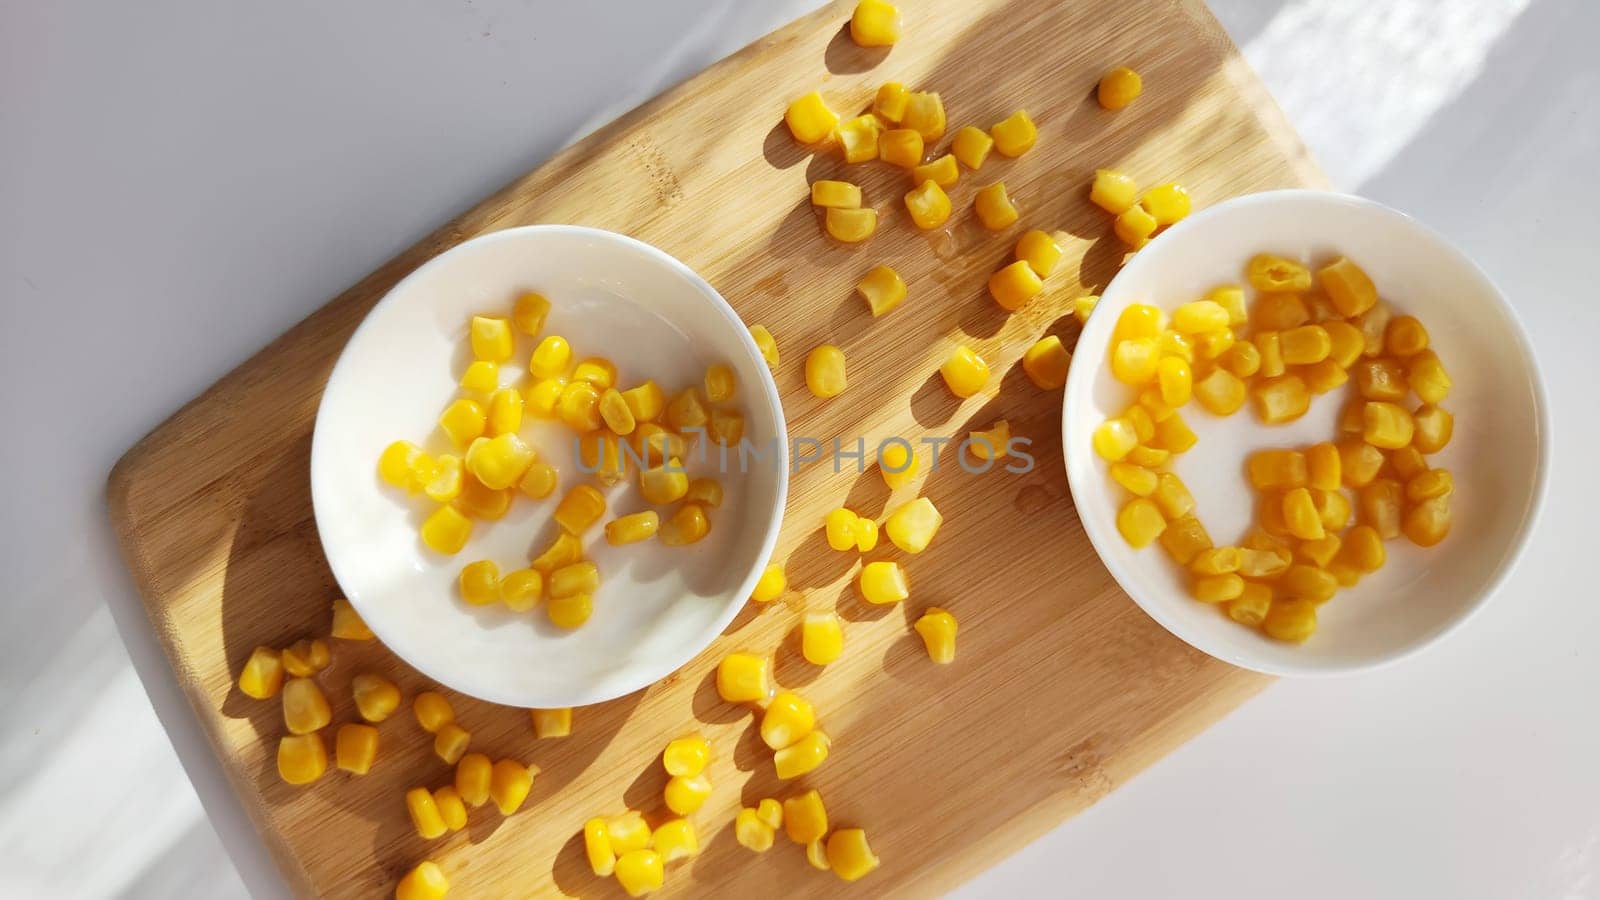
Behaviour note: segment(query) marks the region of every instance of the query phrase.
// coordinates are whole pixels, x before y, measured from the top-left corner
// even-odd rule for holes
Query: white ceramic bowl
[[[472,696],[507,705],[550,708],[596,703],[637,690],[681,667],[718,635],[743,605],[774,545],[787,491],[787,441],[776,386],[744,324],[716,291],[683,264],[650,245],[610,232],[572,226],[540,225],[500,231],[463,243],[416,269],[375,306],[351,338],[332,373],[319,408],[312,451],[311,482],[318,530],[333,573],[358,612],[387,646],[431,679]],[[557,493],[540,502],[519,495],[504,520],[479,523],[460,554],[444,557],[421,545],[417,528],[434,504],[399,493],[378,480],[375,463],[388,442],[406,438],[435,453],[452,449],[434,425],[440,412],[458,393],[457,381],[470,357],[466,332],[473,313],[509,314],[515,296],[531,289],[545,294],[553,303],[544,332],[568,337],[576,358],[595,355],[613,359],[626,386],[652,377],[670,392],[701,381],[708,364],[725,361],[735,369],[748,440],[763,448],[776,444],[777,459],[720,474],[715,453],[685,461],[692,474],[713,474],[727,492],[706,540],[688,547],[667,547],[654,540],[621,547],[607,546],[598,524],[586,536],[586,551],[603,573],[589,623],[569,633],[550,624],[542,608],[518,614],[499,606],[469,608],[458,599],[456,579],[465,562],[494,558],[504,571],[524,565],[554,537],[553,508],[565,491],[587,477],[577,473],[572,433],[556,424],[526,417],[521,434],[563,473]],[[632,480],[608,491],[608,517],[647,508]],[[501,384],[526,384],[525,366],[536,340],[519,335],[514,362],[502,367]]]
[[[1095,548],[1118,583],[1146,612],[1179,638],[1220,659],[1257,671],[1286,676],[1317,676],[1368,670],[1420,651],[1463,622],[1495,593],[1522,550],[1545,489],[1550,436],[1543,388],[1526,334],[1503,296],[1480,269],[1438,235],[1407,216],[1370,201],[1331,193],[1293,190],[1242,196],[1192,215],[1137,253],[1110,283],[1079,339],[1064,397],[1063,442],[1067,472],[1079,516]],[[1396,313],[1417,315],[1455,383],[1443,406],[1455,414],[1454,439],[1432,462],[1454,472],[1454,528],[1441,544],[1425,551],[1400,538],[1387,543],[1388,564],[1319,608],[1319,629],[1304,645],[1283,644],[1227,619],[1218,608],[1191,599],[1186,578],[1157,545],[1135,551],[1119,536],[1114,517],[1127,498],[1090,446],[1093,428],[1131,403],[1133,391],[1110,376],[1106,349],[1118,315],[1131,303],[1152,303],[1169,311],[1220,283],[1243,283],[1243,265],[1259,251],[1318,261],[1342,253],[1363,266]],[[1200,440],[1175,466],[1198,500],[1198,513],[1219,545],[1239,541],[1251,522],[1253,496],[1242,466],[1247,453],[1263,446],[1299,446],[1335,438],[1337,413],[1347,395],[1345,387],[1315,399],[1308,415],[1289,425],[1263,427],[1248,407],[1223,420],[1192,403],[1182,411]]]

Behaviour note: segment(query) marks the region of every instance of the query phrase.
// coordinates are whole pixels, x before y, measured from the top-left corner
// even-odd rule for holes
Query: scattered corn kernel
[[[692,822],[683,818],[675,818],[662,823],[652,832],[651,847],[667,862],[688,858],[698,855],[699,849],[698,837]]]
[[[623,545],[647,539],[655,535],[659,528],[659,516],[653,509],[618,517],[607,523],[604,530],[607,543],[613,545]]]
[[[519,296],[514,304],[511,322],[519,331],[529,336],[537,336],[542,330],[550,308],[550,302],[543,296],[534,292],[526,292]]]
[[[1119,511],[1117,521],[1118,530],[1129,544],[1136,548],[1146,547],[1159,536],[1166,526],[1166,521],[1155,503],[1147,498],[1134,498]]]
[[[946,131],[946,114],[940,95],[935,92],[911,92],[908,97],[906,108],[901,123],[904,127],[917,132],[925,142],[937,141]]]
[[[1093,447],[1096,453],[1104,459],[1110,461],[1120,460],[1138,445],[1138,439],[1132,424],[1123,418],[1113,418],[1107,420],[1095,429],[1092,438]]]
[[[1159,538],[1162,548],[1181,566],[1188,566],[1202,553],[1213,548],[1213,542],[1203,525],[1194,515],[1185,514],[1179,517],[1171,518]]]
[[[851,164],[865,162],[878,158],[879,133],[883,128],[875,116],[868,114],[850,119],[838,125],[834,131],[834,138],[838,142],[844,161]]]
[[[287,679],[282,689],[282,709],[285,725],[291,734],[300,735],[318,731],[331,722],[331,711],[325,696],[315,681],[304,677],[296,677]]]
[[[1118,171],[1107,169],[1097,169],[1091,186],[1090,201],[1113,215],[1119,215],[1134,206],[1137,199],[1138,190],[1136,184],[1132,178]]]
[[[1158,223],[1154,217],[1141,206],[1135,205],[1118,214],[1114,222],[1113,231],[1117,238],[1133,250],[1141,249],[1158,228]]]
[[[1002,268],[991,276],[988,283],[989,292],[998,305],[1009,311],[1017,310],[1043,290],[1043,283],[1027,261],[1018,260]]]
[[[1321,325],[1304,325],[1280,331],[1280,349],[1286,365],[1308,365],[1321,362],[1330,356],[1332,346],[1329,334]]]
[[[1414,432],[1412,443],[1418,451],[1428,454],[1436,453],[1444,448],[1449,442],[1453,434],[1453,415],[1440,407],[1432,405],[1423,405],[1413,414]]]
[[[569,531],[563,530],[542,553],[531,562],[531,568],[547,576],[555,570],[582,560],[582,547],[581,540]]]
[[[1414,433],[1414,422],[1410,413],[1394,403],[1373,401],[1367,403],[1363,409],[1363,437],[1366,442],[1382,449],[1398,449],[1411,443]]]
[[[1252,326],[1259,331],[1282,332],[1306,325],[1310,320],[1310,314],[1303,300],[1297,293],[1263,293],[1257,300],[1252,315]]]
[[[1019,212],[1009,197],[1003,182],[995,182],[978,190],[974,197],[974,211],[983,226],[992,231],[1004,230],[1016,222],[1019,217]]]
[[[439,426],[457,447],[465,447],[478,437],[482,436],[487,426],[487,413],[482,405],[472,399],[460,398],[450,404],[438,420]]]
[[[903,570],[896,561],[874,561],[863,566],[858,578],[858,587],[862,596],[867,602],[880,605],[900,602],[909,596],[909,583]]]
[[[814,710],[811,704],[798,694],[790,691],[781,691],[772,698],[763,714],[760,724],[760,735],[769,748],[777,751],[797,743],[812,732],[816,724]]]
[[[864,830],[857,828],[835,830],[827,839],[826,853],[829,866],[841,879],[850,882],[860,879],[878,867],[881,860],[871,852]]]
[[[1191,210],[1191,198],[1185,188],[1175,183],[1170,183],[1150,188],[1140,200],[1140,204],[1156,221],[1161,227],[1171,225],[1187,217]]]
[[[984,387],[990,376],[990,370],[983,358],[970,348],[963,345],[956,348],[940,367],[940,373],[949,389],[956,397],[965,399],[972,396]]]
[[[557,402],[556,412],[561,421],[570,428],[580,433],[587,433],[599,429],[604,423],[599,407],[600,390],[590,382],[574,380],[563,387]]]
[[[463,389],[483,394],[488,394],[494,391],[498,385],[498,363],[486,360],[476,360],[468,365],[459,383]]]
[[[919,165],[924,154],[924,139],[918,132],[909,128],[885,130],[879,137],[879,158],[885,162],[906,168],[911,168]]]
[[[1301,642],[1310,637],[1317,627],[1316,603],[1308,599],[1289,599],[1282,602],[1272,604],[1262,624],[1263,629],[1271,638],[1288,642]]]
[[[1246,387],[1242,380],[1227,369],[1217,368],[1204,378],[1193,384],[1192,391],[1194,399],[1204,408],[1215,415],[1224,416],[1230,415],[1243,406],[1247,395]]]
[[[948,153],[927,163],[913,167],[911,174],[913,184],[921,184],[926,181],[932,181],[942,188],[948,188],[956,184],[959,179],[959,169],[955,157]]]
[[[667,744],[662,753],[662,762],[665,770],[670,776],[693,777],[702,773],[708,764],[711,756],[711,747],[709,741],[702,735],[697,732],[674,739]]]
[[[1198,438],[1178,413],[1174,412],[1169,416],[1156,423],[1156,434],[1150,446],[1176,454],[1184,453],[1196,443]]]
[[[901,16],[898,8],[885,0],[860,0],[853,13],[850,22],[851,39],[861,47],[889,46],[899,40],[901,31]]]
[[[418,693],[413,701],[413,711],[419,725],[425,731],[436,734],[442,727],[455,721],[453,708],[446,697],[437,692],[426,691]]]
[[[861,242],[875,233],[877,222],[877,212],[874,208],[844,209],[834,207],[826,210],[824,222],[826,232],[835,239],[847,243]]]
[[[638,849],[622,853],[616,860],[614,874],[619,886],[631,897],[640,897],[660,889],[664,883],[664,864],[662,856],[652,849]]]
[[[1296,375],[1287,374],[1259,382],[1251,388],[1250,393],[1258,417],[1267,424],[1276,424],[1295,420],[1306,413],[1310,405],[1310,394],[1303,380]]]
[[[581,484],[572,488],[559,503],[553,515],[554,519],[567,531],[575,535],[581,535],[604,515],[606,508],[605,497],[591,485]]]
[[[1266,617],[1273,602],[1273,591],[1268,585],[1254,583],[1246,583],[1240,596],[1226,603],[1225,609],[1229,617],[1235,621],[1250,626],[1255,626],[1262,623]]]
[[[951,202],[944,190],[933,180],[924,180],[915,188],[905,194],[904,201],[914,223],[919,229],[926,230],[938,227],[948,220],[951,210]]]
[[[824,344],[814,349],[807,357],[805,369],[806,383],[813,395],[824,399],[836,396],[843,392],[847,385],[846,367],[844,354],[837,346]]]
[[[487,605],[497,602],[500,598],[499,588],[500,576],[498,565],[493,560],[480,560],[465,565],[459,574],[458,585],[462,600],[471,605]]]
[[[1303,293],[1311,288],[1311,272],[1298,262],[1270,254],[1258,254],[1248,262],[1246,272],[1248,283],[1259,291],[1273,293]]]
[[[567,565],[553,571],[549,577],[549,593],[552,598],[560,598],[581,594],[590,595],[599,587],[599,570],[593,562],[585,560]]]
[[[601,817],[594,817],[585,822],[583,831],[586,857],[594,874],[603,877],[609,876],[614,872],[617,857],[610,843],[606,820]]]
[[[886,122],[896,124],[902,121],[909,96],[909,91],[904,84],[896,82],[886,82],[880,86],[875,96],[872,111]]]
[[[802,144],[815,144],[830,136],[839,121],[838,114],[831,110],[818,92],[813,91],[791,102],[785,113],[785,121],[794,138]]]
[[[703,773],[691,776],[674,776],[669,779],[664,789],[663,800],[668,809],[677,814],[684,816],[691,815],[703,805],[712,791],[712,783]]]
[[[280,656],[284,670],[288,675],[296,677],[310,677],[327,667],[331,661],[331,652],[326,642],[319,639],[303,639],[283,649]]]
[[[755,852],[764,852],[772,847],[775,839],[775,829],[761,820],[756,809],[747,807],[740,810],[735,819],[735,837],[739,844]]]
[[[757,817],[775,830],[783,826],[783,806],[774,798],[762,798],[756,807]]]
[[[242,693],[254,699],[268,699],[278,694],[284,682],[284,669],[280,653],[271,647],[259,646],[254,649],[241,670],[238,680],[238,685]]]
[[[1364,522],[1373,527],[1384,541],[1398,536],[1402,533],[1401,519],[1404,502],[1404,489],[1397,480],[1386,478],[1376,478],[1358,491],[1358,505]]]
[[[456,789],[452,786],[446,786],[436,789],[433,793],[434,802],[444,823],[449,831],[460,831],[465,827],[467,820],[467,810]]]
[[[469,753],[458,759],[454,779],[454,786],[459,797],[468,805],[474,808],[480,807],[489,800],[492,764],[488,757],[480,753]]]
[[[802,621],[801,632],[802,656],[813,665],[826,665],[835,661],[842,655],[843,643],[842,621],[836,613],[807,613]]]
[[[516,760],[502,759],[494,763],[491,770],[490,785],[490,796],[503,816],[508,816],[516,812],[521,806],[531,789],[533,778],[538,772],[538,767],[526,766]]]
[[[1115,343],[1112,352],[1111,366],[1114,377],[1127,384],[1139,386],[1155,379],[1158,373],[1161,351],[1159,340],[1151,338],[1126,339]]]
[[[340,726],[336,734],[335,747],[336,767],[356,775],[364,775],[368,773],[375,758],[378,746],[378,730],[370,725],[347,723]]]
[[[441,900],[447,893],[450,886],[442,871],[433,861],[423,861],[405,875],[396,886],[395,900]]]
[[[906,284],[894,269],[885,265],[880,265],[869,271],[856,286],[856,290],[862,297],[874,317],[880,316],[890,311],[904,301],[907,294]]]
[[[787,780],[809,773],[821,765],[828,755],[831,743],[827,735],[819,729],[812,731],[794,744],[775,752],[774,757],[775,772],[779,779]]]
[[[514,342],[509,320],[499,317],[473,316],[470,325],[470,341],[475,359],[490,361],[498,363],[511,358],[514,348]]]
[[[1342,477],[1345,485],[1357,488],[1364,487],[1376,477],[1384,462],[1383,452],[1361,439],[1345,439],[1335,443],[1339,452]]]
[[[975,171],[981,168],[995,142],[988,132],[974,126],[968,125],[958,130],[952,139],[951,152],[961,164]]]
[[[1418,546],[1431,547],[1443,540],[1449,533],[1452,518],[1451,493],[1420,501],[1406,511],[1401,529],[1408,539]]]
[[[1197,575],[1207,576],[1227,574],[1237,572],[1240,564],[1240,549],[1235,547],[1213,547],[1200,550],[1191,560],[1189,564],[1190,571]]]
[[[1239,575],[1231,573],[1195,577],[1191,585],[1191,594],[1199,601],[1209,603],[1222,603],[1236,599],[1244,593],[1245,582]]]
[[[913,554],[921,553],[934,538],[943,520],[942,516],[929,498],[920,497],[901,505],[886,520],[884,528],[891,542],[902,551]]]
[[[530,709],[532,727],[537,739],[562,738],[571,735],[572,712],[571,708],[558,708],[554,709]]]
[[[282,780],[290,785],[302,785],[316,781],[326,772],[327,764],[326,748],[321,735],[314,733],[284,735],[280,740],[276,759],[277,769]]]
[[[929,607],[912,626],[922,639],[930,660],[936,664],[948,664],[954,661],[956,651],[955,646],[958,624],[954,616],[946,610],[936,607]]]
[[[1005,119],[991,127],[989,133],[994,143],[994,149],[1004,156],[1014,158],[1024,154],[1033,147],[1037,139],[1037,128],[1025,110],[1018,109]]]
[[[551,335],[546,337],[537,345],[530,358],[529,369],[534,378],[547,379],[564,376],[571,361],[572,351],[566,339],[558,335]]]
[[[1385,331],[1385,347],[1387,352],[1397,357],[1407,357],[1412,356],[1428,348],[1429,334],[1420,321],[1413,316],[1399,316],[1390,320]]]
[[[354,676],[351,683],[353,698],[360,716],[367,722],[380,722],[388,718],[398,706],[401,698],[398,687],[391,681],[377,675],[364,673]]]
[[[1377,292],[1369,276],[1353,262],[1343,256],[1318,270],[1317,277],[1320,284],[1339,313],[1348,318],[1363,314],[1377,304]]]
[[[1282,503],[1282,513],[1288,532],[1297,538],[1308,541],[1319,540],[1326,536],[1321,517],[1308,489],[1300,486],[1285,493]]]
[[[432,794],[425,788],[417,787],[407,791],[404,796],[406,807],[413,825],[418,835],[424,839],[431,840],[446,834],[447,828]]]
[[[1436,354],[1431,350],[1422,350],[1410,358],[1406,375],[1406,382],[1424,404],[1436,406],[1444,400],[1452,387],[1453,383]]]
[[[536,453],[514,433],[503,433],[494,437],[474,442],[468,450],[465,459],[466,469],[489,490],[501,491],[516,485],[528,468],[536,460]]]
[[[472,734],[454,722],[448,722],[439,726],[435,733],[434,748],[435,754],[447,764],[455,766],[470,744]]]
[[[658,540],[669,546],[683,546],[693,544],[704,538],[709,532],[711,525],[700,504],[686,501],[661,527],[658,533]]]
[[[767,657],[747,653],[737,652],[728,655],[719,663],[717,674],[717,690],[723,700],[732,703],[765,701],[771,693],[771,660]]]

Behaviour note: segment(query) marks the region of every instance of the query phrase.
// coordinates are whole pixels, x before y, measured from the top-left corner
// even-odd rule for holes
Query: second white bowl
[[[1370,669],[1420,651],[1461,623],[1495,592],[1523,548],[1542,497],[1548,468],[1549,429],[1544,394],[1527,336],[1504,298],[1482,271],[1440,236],[1409,217],[1369,200],[1321,192],[1290,190],[1245,196],[1211,207],[1179,223],[1136,254],[1108,286],[1078,341],[1065,393],[1062,428],[1065,463],[1076,507],[1093,546],[1123,589],[1152,617],[1189,644],[1236,665],[1277,675],[1329,675]],[[1131,303],[1153,304],[1169,311],[1218,284],[1241,283],[1248,258],[1262,251],[1314,261],[1342,254],[1362,265],[1396,313],[1420,317],[1455,384],[1443,406],[1455,414],[1454,439],[1430,462],[1455,474],[1454,525],[1449,537],[1432,549],[1417,548],[1403,538],[1387,542],[1388,564],[1319,608],[1319,631],[1302,645],[1282,644],[1226,618],[1217,607],[1192,600],[1186,575],[1156,545],[1136,551],[1121,538],[1114,520],[1128,493],[1108,479],[1107,466],[1090,448],[1093,429],[1131,404],[1134,391],[1111,377],[1106,351],[1117,316]],[[1315,399],[1308,415],[1290,425],[1262,426],[1248,407],[1227,418],[1214,417],[1192,402],[1182,412],[1200,441],[1173,466],[1199,501],[1197,513],[1219,545],[1239,541],[1252,521],[1254,494],[1244,475],[1244,459],[1253,449],[1304,445],[1337,438],[1336,418],[1347,387]]]

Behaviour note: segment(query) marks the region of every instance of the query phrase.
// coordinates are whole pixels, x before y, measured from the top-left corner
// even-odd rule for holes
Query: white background
[[[0,864],[8,896],[76,898],[273,895],[282,890],[178,694],[115,553],[101,498],[108,467],[142,434],[259,347],[398,251],[574,139],[814,5],[816,0],[663,0],[587,3],[498,0],[0,0],[0,419],[13,435],[0,444]],[[1558,435],[1550,501],[1529,553],[1499,600],[1462,632],[1420,659],[1382,674],[1331,682],[1282,682],[1112,796],[960,890],[966,897],[1037,891],[1075,896],[1600,897],[1600,592],[1595,591],[1600,308],[1594,262],[1600,234],[1600,5],[1590,0],[1219,0],[1213,6],[1339,188],[1392,204],[1439,228],[1479,260],[1511,297],[1543,358]]]

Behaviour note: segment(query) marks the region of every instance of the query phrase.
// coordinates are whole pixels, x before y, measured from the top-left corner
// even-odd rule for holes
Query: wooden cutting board
[[[1201,207],[1247,191],[1324,183],[1301,143],[1200,0],[1127,4],[1109,0],[920,0],[906,3],[905,38],[893,49],[857,49],[842,29],[852,5],[839,1],[764,38],[579,143],[402,254],[281,337],[161,425],[122,459],[109,480],[110,509],[127,559],[180,682],[289,885],[302,896],[359,897],[390,893],[398,876],[423,857],[439,861],[463,897],[618,894],[586,870],[579,830],[586,816],[629,808],[660,811],[658,751],[669,738],[698,727],[715,741],[714,796],[697,816],[704,852],[669,871],[668,893],[927,894],[965,880],[1090,804],[1263,687],[1264,679],[1213,660],[1172,638],[1120,593],[1086,541],[1066,490],[1058,436],[1061,394],[1034,389],[1016,362],[1041,333],[1077,336],[1066,301],[1104,287],[1124,257],[1106,216],[1085,200],[1092,170],[1114,165],[1147,184],[1182,181]],[[778,379],[792,434],[867,438],[962,435],[1002,417],[1035,442],[1036,471],[971,476],[950,465],[919,483],[947,517],[933,550],[909,563],[915,598],[900,608],[864,608],[852,590],[856,556],[830,552],[817,532],[823,511],[841,504],[878,516],[890,499],[878,475],[813,464],[794,478],[779,550],[795,591],[783,602],[745,610],[717,642],[679,673],[639,693],[577,713],[573,738],[534,741],[525,712],[454,698],[477,749],[542,766],[530,802],[512,818],[477,809],[467,830],[430,843],[413,835],[400,798],[407,787],[444,785],[451,776],[407,713],[383,723],[380,759],[368,777],[333,772],[307,789],[284,786],[274,773],[280,706],[242,697],[232,679],[252,647],[325,633],[336,587],[319,549],[308,491],[308,451],[320,392],[342,345],[365,313],[396,281],[439,252],[481,233],[538,221],[614,228],[659,246],[698,269],[749,322],[769,325],[783,349]],[[779,119],[788,100],[817,87],[838,110],[862,109],[886,79],[942,92],[951,125],[989,125],[1022,106],[1040,123],[1038,147],[1019,160],[992,159],[953,188],[953,226],[930,237],[912,229],[901,202],[906,176],[879,164],[848,167],[795,145]],[[747,712],[720,703],[707,677],[722,654],[742,648],[777,652],[777,679],[813,699],[834,741],[834,756],[806,782],[823,790],[835,826],[864,825],[883,868],[854,887],[812,870],[787,840],[759,858],[735,844],[729,825],[739,806],[782,792]],[[985,282],[1029,227],[1065,231],[1066,256],[1042,297],[1008,317],[986,297]],[[873,239],[854,248],[829,243],[807,201],[808,181],[840,176],[859,182],[884,219]],[[355,718],[347,683],[357,670],[392,672],[408,696],[430,685],[377,645],[335,642],[336,664],[321,677],[339,723]],[[845,658],[821,671],[801,660],[792,634],[803,609],[836,606],[848,622]],[[997,371],[985,393],[959,404],[938,384],[937,365],[955,341],[971,343]],[[849,359],[852,390],[826,403],[803,388],[803,355],[823,341],[840,344]],[[951,608],[962,622],[957,662],[932,666],[907,624],[929,604]],[[884,320],[871,320],[851,288],[868,267],[890,263],[908,280],[911,299]],[[1003,178],[1023,217],[1001,236],[978,229],[969,209],[975,187]],[[1124,112],[1103,112],[1091,97],[1099,73],[1124,62],[1144,73],[1145,95]]]

